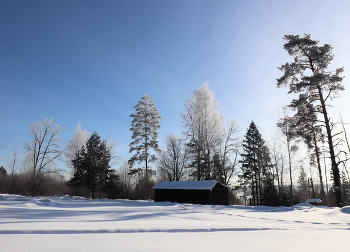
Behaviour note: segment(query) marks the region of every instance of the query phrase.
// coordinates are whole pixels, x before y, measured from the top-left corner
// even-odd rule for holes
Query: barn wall
[[[214,188],[211,190],[192,190],[170,189],[155,189],[155,195],[154,202],[161,201],[166,201],[182,203],[202,204],[225,205],[229,205],[228,189],[224,188]]]
[[[210,204],[215,205],[229,205],[229,193],[227,188],[213,188],[212,191],[211,197]]]

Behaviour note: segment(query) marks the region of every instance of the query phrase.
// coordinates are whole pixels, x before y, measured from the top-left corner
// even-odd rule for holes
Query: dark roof
[[[156,189],[174,189],[193,190],[209,190],[213,189],[216,185],[221,188],[225,188],[227,187],[215,180],[206,180],[202,181],[162,181],[157,183],[153,188]]]

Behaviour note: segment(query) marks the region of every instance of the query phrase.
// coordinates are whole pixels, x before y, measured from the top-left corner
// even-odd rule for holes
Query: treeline
[[[93,198],[111,198],[152,199],[152,187],[157,181],[204,180],[216,180],[225,185],[234,189],[236,195],[234,202],[249,205],[288,206],[305,201],[308,198],[320,198],[325,205],[336,206],[350,205],[349,173],[346,166],[350,148],[345,149],[343,143],[347,143],[345,126],[341,132],[329,117],[327,109],[330,100],[338,96],[345,86],[341,85],[343,68],[339,68],[332,72],[327,69],[333,58],[332,47],[327,44],[321,46],[307,34],[303,37],[296,35],[286,35],[284,47],[290,55],[294,57],[294,62],[283,65],[279,68],[284,74],[277,80],[277,87],[289,87],[289,93],[299,94],[284,110],[284,115],[276,124],[277,128],[274,139],[264,140],[254,122],[250,124],[243,139],[236,137],[239,129],[234,119],[226,120],[219,111],[217,102],[207,83],[192,92],[185,102],[181,122],[184,129],[181,136],[177,136],[170,132],[165,135],[163,149],[159,148],[157,141],[160,117],[151,97],[144,95],[135,107],[135,113],[130,115],[132,138],[130,145],[131,158],[121,163],[118,170],[113,169],[118,160],[116,155],[114,142],[107,138],[103,139],[95,132],[91,135],[79,125],[63,151],[59,143],[59,134],[62,128],[47,119],[29,126],[29,136],[31,141],[24,144],[24,156],[20,158],[16,144],[8,159],[6,168],[0,167],[1,192],[35,195],[69,194]],[[58,168],[54,162],[60,159],[65,162],[69,174],[63,177],[63,169]]]
[[[69,194],[69,189],[66,184],[66,181],[62,175],[57,174],[43,175],[37,183],[40,184],[40,189],[36,190],[36,194],[32,193],[33,188],[32,179],[30,175],[24,172],[17,172],[13,174],[9,174],[2,165],[0,168],[0,193],[5,193],[21,195],[46,196],[61,195],[65,195]]]

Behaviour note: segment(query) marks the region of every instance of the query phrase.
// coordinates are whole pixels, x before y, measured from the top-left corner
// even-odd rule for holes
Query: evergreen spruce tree
[[[159,121],[161,118],[157,110],[154,105],[153,99],[145,94],[134,108],[136,109],[136,113],[129,116],[133,119],[131,125],[130,131],[132,131],[132,136],[133,142],[131,142],[129,146],[130,148],[129,153],[136,152],[128,161],[130,167],[132,167],[136,162],[140,163],[145,162],[146,197],[149,197],[149,193],[148,182],[149,178],[148,164],[157,160],[156,155],[150,153],[152,149],[157,152],[159,152],[158,143],[157,138],[158,134],[157,130],[160,128]]]
[[[275,185],[273,177],[269,172],[265,174],[265,176],[262,193],[261,200],[261,204],[267,206],[272,206],[276,207],[280,205],[280,202],[277,190]]]
[[[271,160],[270,152],[267,146],[263,144],[259,157],[259,163],[261,167],[262,176],[261,183],[260,187],[262,188],[260,190],[261,194],[260,196],[261,200],[261,204],[267,206],[278,206],[281,204],[276,186],[275,185],[275,178],[273,166]]]
[[[104,184],[103,192],[105,192],[106,193],[108,198],[110,199],[114,199],[118,198],[119,194],[124,190],[124,186],[121,181],[120,179],[120,175],[116,173],[117,172],[113,169],[110,169],[108,172],[106,180]]]
[[[337,206],[342,207],[341,193],[340,188],[340,177],[338,165],[336,161],[336,156],[334,150],[333,138],[331,130],[332,124],[329,119],[328,112],[326,108],[328,99],[336,98],[340,91],[344,91],[344,86],[341,84],[343,77],[339,75],[344,71],[343,67],[337,69],[333,72],[327,69],[334,57],[332,53],[332,46],[328,44],[322,46],[318,46],[319,41],[312,40],[309,34],[305,34],[303,38],[298,35],[285,35],[284,39],[288,42],[284,44],[284,48],[289,54],[294,57],[294,62],[283,65],[278,69],[284,72],[283,76],[277,80],[277,87],[289,87],[289,93],[302,93],[306,95],[311,103],[317,104],[323,116],[323,126],[325,127],[332,166],[332,170]]]
[[[7,173],[6,169],[2,166],[0,166],[0,175],[1,177],[5,177],[7,174]]]
[[[242,184],[249,185],[251,190],[252,200],[252,205],[259,205],[262,193],[261,189],[263,171],[262,170],[261,155],[264,144],[264,140],[262,139],[261,135],[253,121],[252,121],[244,137],[243,144],[243,153],[240,155],[242,156],[241,165],[242,174],[240,176],[240,180]]]
[[[342,182],[341,186],[343,198],[344,204],[345,205],[349,205],[350,203],[350,187],[349,178],[343,170],[341,176]]]
[[[299,202],[306,202],[307,198],[309,198],[308,191],[309,190],[308,183],[307,175],[306,174],[303,167],[300,168],[300,173],[298,179],[298,192]]]
[[[106,140],[101,140],[100,136],[95,132],[94,132],[87,141],[86,146],[82,146],[81,150],[77,152],[75,159],[72,160],[75,172],[73,177],[68,183],[69,186],[77,188],[78,187],[83,187],[91,192],[91,198],[94,199],[97,192],[105,193],[112,192],[113,197],[115,197],[115,190],[120,190],[120,185],[118,185],[119,179],[118,175],[117,178],[115,172],[110,166],[110,163],[112,156],[110,152],[110,148],[108,148]]]

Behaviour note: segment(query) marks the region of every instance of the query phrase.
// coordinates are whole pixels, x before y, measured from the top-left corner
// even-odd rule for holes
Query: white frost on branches
[[[79,123],[75,130],[74,129],[73,138],[69,140],[66,146],[65,157],[65,162],[67,167],[71,169],[73,169],[72,162],[73,159],[75,159],[76,154],[86,143],[90,136],[90,134],[84,129],[83,131],[81,128],[80,121]]]
[[[151,149],[156,150],[154,151],[159,152],[158,143],[157,138],[158,134],[157,130],[160,128],[159,121],[161,118],[157,110],[154,105],[154,102],[151,97],[150,97],[143,93],[143,96],[136,106],[134,108],[136,109],[136,113],[129,116],[133,118],[131,126],[130,131],[132,131],[132,136],[133,142],[130,143],[130,153],[135,151],[137,152],[133,156],[129,161],[129,165],[132,166],[136,162],[145,162],[146,166],[146,171],[147,173],[148,163],[157,160],[156,156],[150,154]]]
[[[181,114],[183,121],[182,121],[185,128],[186,128],[185,133],[188,138],[196,139],[199,142],[207,149],[213,150],[221,144],[222,138],[224,134],[224,118],[218,110],[218,104],[214,97],[214,93],[210,90],[207,82],[197,90],[194,90],[189,98],[185,102],[185,113]]]

